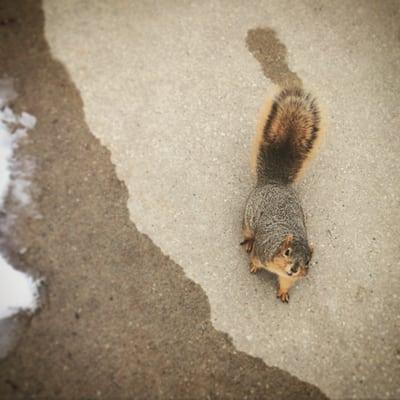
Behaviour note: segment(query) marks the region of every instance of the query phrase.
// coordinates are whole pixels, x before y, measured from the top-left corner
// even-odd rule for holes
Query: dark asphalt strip
[[[32,320],[15,350],[0,365],[0,395],[1,399],[36,398],[58,398],[71,399],[103,397],[108,398],[160,398],[315,399],[325,398],[318,388],[301,381],[282,370],[268,366],[261,360],[237,351],[228,336],[215,330],[211,325],[208,299],[202,289],[186,277],[181,268],[164,255],[146,236],[139,233],[129,218],[127,207],[128,194],[125,185],[117,179],[109,153],[90,132],[85,122],[81,97],[62,64],[52,58],[43,33],[44,18],[40,1],[7,0],[0,3],[0,74],[15,77],[19,97],[15,106],[34,114],[38,119],[37,128],[31,134],[32,140],[21,149],[38,160],[34,184],[41,191],[34,197],[43,219],[20,219],[16,224],[12,239],[24,244],[28,250],[22,256],[24,264],[34,267],[47,279],[47,300],[42,309]]]

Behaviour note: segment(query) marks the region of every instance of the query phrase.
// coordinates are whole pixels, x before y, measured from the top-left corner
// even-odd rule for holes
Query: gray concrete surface
[[[7,1],[0,4],[0,43],[1,73],[17,78],[18,107],[39,117],[35,139],[22,150],[39,161],[34,186],[41,189],[34,197],[43,216],[42,220],[20,219],[10,241],[28,249],[21,261],[39,270],[47,279],[47,300],[9,357],[0,363],[0,394],[9,398],[44,397],[61,398],[104,397],[171,398],[175,397],[278,398],[321,398],[322,392],[292,376],[311,382],[334,398],[399,398],[399,270],[399,112],[399,3],[390,1],[306,2],[272,1],[230,2],[44,1],[47,44],[43,36],[43,18],[38,1]],[[248,160],[258,109],[272,86],[290,80],[301,81],[316,92],[328,111],[329,128],[325,147],[299,187],[307,215],[309,232],[316,249],[311,275],[294,290],[288,307],[275,300],[275,281],[266,273],[251,277],[245,256],[239,247],[242,206],[252,183]],[[109,155],[128,190],[117,180]],[[235,346],[220,331],[230,334]],[[94,135],[111,151],[104,150]]]
[[[12,231],[7,234],[7,249],[14,265],[24,268],[31,267],[45,279],[41,310],[33,317],[19,315],[0,324],[0,399],[5,399],[216,399],[326,399],[325,395],[316,387],[262,361],[236,350],[228,336],[216,330],[211,324],[209,302],[201,287],[186,277],[181,267],[164,254],[149,238],[139,232],[129,218],[126,187],[117,177],[107,149],[103,147],[90,131],[85,121],[80,94],[63,65],[52,57],[44,37],[44,17],[40,1],[6,0],[0,3],[0,75],[13,76],[19,96],[13,107],[33,113],[38,119],[37,127],[19,149],[18,159],[34,158],[36,165],[32,194],[41,218],[19,213]],[[2,349],[10,344],[1,340],[7,335],[20,343],[3,359]],[[23,332],[21,324],[29,325]],[[17,329],[22,336],[14,336]]]
[[[110,151],[119,176],[128,187],[130,216],[140,230],[183,267],[188,277],[199,283],[209,297],[214,327],[231,335],[237,348],[262,359],[318,386],[333,398],[393,398],[399,396],[398,328],[399,314],[399,179],[398,158],[400,153],[399,128],[400,51],[399,46],[399,2],[347,1],[212,1],[192,2],[56,1],[45,0],[46,33],[53,55],[64,63],[82,94],[86,119],[92,131]],[[295,74],[317,94],[327,109],[329,126],[325,147],[299,188],[304,202],[311,240],[315,243],[316,252],[310,276],[293,291],[289,307],[275,300],[275,283],[267,273],[256,276],[249,275],[246,257],[238,246],[243,203],[252,184],[248,162],[251,139],[255,130],[258,109],[274,83],[279,83],[279,75],[268,74],[268,65],[262,67],[246,46],[248,31],[259,27],[277,32],[270,44],[271,54],[278,56],[283,53],[273,49],[287,47],[287,60],[275,60],[286,69],[286,74]]]

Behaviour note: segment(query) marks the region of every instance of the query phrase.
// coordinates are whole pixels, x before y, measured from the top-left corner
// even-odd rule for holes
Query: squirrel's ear
[[[288,248],[292,246],[293,240],[293,236],[292,234],[288,234],[285,239],[282,245],[287,249]]]

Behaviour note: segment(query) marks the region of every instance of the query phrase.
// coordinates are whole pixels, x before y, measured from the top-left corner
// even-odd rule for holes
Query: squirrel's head
[[[313,251],[312,247],[305,241],[297,240],[291,233],[284,238],[272,260],[273,263],[281,269],[284,274],[293,277],[303,277],[307,275],[309,266]]]

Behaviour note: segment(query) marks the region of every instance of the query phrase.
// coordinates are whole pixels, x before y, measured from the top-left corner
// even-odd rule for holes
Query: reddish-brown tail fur
[[[314,155],[323,134],[320,110],[314,97],[300,88],[287,88],[282,90],[275,96],[267,102],[260,124],[255,146],[254,162],[258,180],[265,183],[270,182],[289,184],[300,176],[305,165]]]

